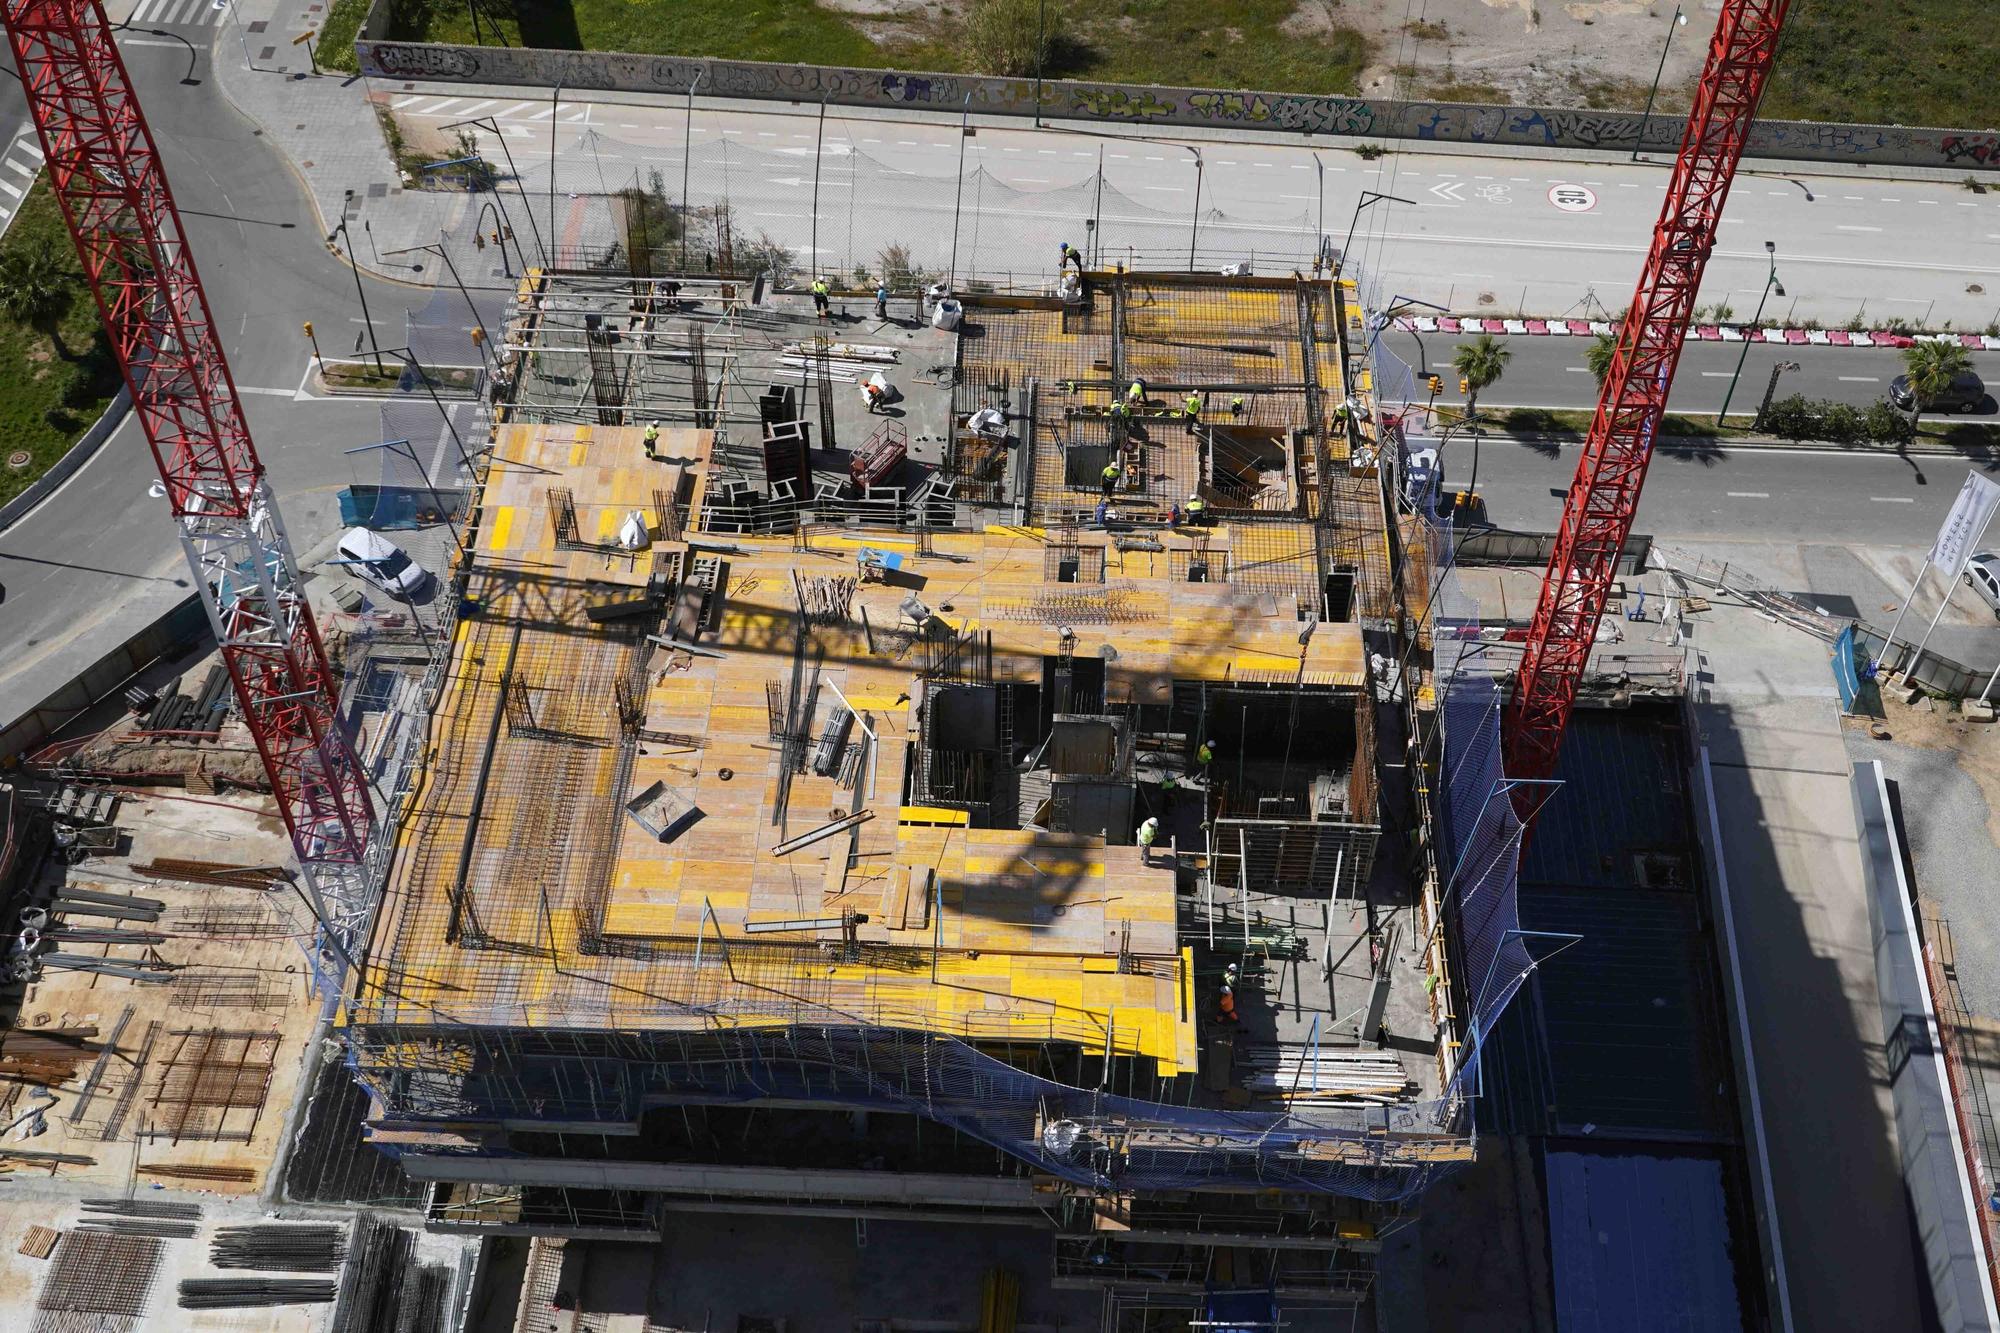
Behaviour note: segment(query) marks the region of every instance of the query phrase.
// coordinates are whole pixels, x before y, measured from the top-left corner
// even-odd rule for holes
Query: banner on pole
[[[1833,643],[1831,664],[1843,713],[1853,713],[1860,690],[1860,676],[1857,659],[1854,625],[1848,624]]]
[[[1940,529],[1928,561],[1950,580],[1959,578],[1987,525],[2000,505],[2000,485],[1975,472],[1970,472]]]

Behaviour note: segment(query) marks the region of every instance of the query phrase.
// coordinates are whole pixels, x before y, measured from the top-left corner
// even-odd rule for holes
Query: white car
[[[1981,597],[1995,614],[2000,618],[2000,551],[1988,551],[1975,554],[1969,559],[1965,574],[1966,581]]]
[[[337,543],[337,561],[393,596],[410,597],[422,588],[429,574],[390,540],[365,528],[356,527],[346,530]]]

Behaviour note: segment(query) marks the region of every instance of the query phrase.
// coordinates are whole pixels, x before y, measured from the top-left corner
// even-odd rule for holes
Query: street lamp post
[[[682,213],[681,221],[682,237],[681,269],[685,273],[688,268],[688,237],[690,212],[689,185],[689,167],[691,154],[692,102],[695,91],[707,72],[705,65],[690,83],[686,96],[686,111],[684,128]]]
[[[477,125],[488,129],[498,140],[508,163],[508,168],[526,209],[527,217],[545,268],[549,266],[549,254],[543,243],[532,205],[511,155],[511,151],[493,116],[487,116],[448,124],[442,129],[452,129],[464,125]],[[503,217],[507,216],[503,202],[498,206]],[[495,189],[495,198],[499,202],[499,192]],[[506,223],[511,231],[511,219]],[[524,255],[523,266],[528,267]],[[516,238],[517,251],[520,244]]]
[[[965,142],[969,132],[969,106],[970,94],[966,93],[962,107],[960,147],[955,183],[954,222],[950,262],[946,283],[948,288],[955,290],[956,261],[961,219],[963,178],[964,174]],[[978,240],[975,236],[975,253]]]
[[[340,224],[325,238],[330,246],[336,236],[343,237],[349,252],[346,257],[355,279],[358,300],[361,307],[378,375],[386,373],[382,363],[380,350],[360,275],[358,263],[352,253],[351,234],[344,209]],[[352,193],[351,189],[346,195],[351,199]]]
[[[1034,128],[1041,129],[1040,110],[1042,99],[1043,65],[1046,46],[1046,0],[1040,0],[1038,7],[1037,37],[1035,55]]]
[[[1355,208],[1349,231],[1346,235],[1340,255],[1339,264],[1344,268],[1347,261],[1347,253],[1351,245],[1353,235],[1362,211],[1376,203],[1386,201],[1403,203],[1415,207],[1414,201],[1370,191],[1363,191]]]
[[[1681,6],[1677,3],[1673,17],[1668,26],[1661,56],[1642,121],[1638,145],[1633,149],[1632,160],[1637,163],[1644,148],[1659,84],[1663,75],[1665,61],[1676,29],[1686,25],[1688,20]]]
[[[1777,279],[1775,269],[1775,241],[1766,240],[1765,246],[1771,267],[1751,325],[1751,334],[1746,334],[1741,352],[1721,409],[1716,415],[1716,425],[1722,425],[1746,360],[1749,345],[1760,321],[1765,302],[1773,289],[1781,296],[1785,294],[1782,285]]]
[[[550,244],[554,245],[559,234],[555,222],[556,166],[556,129],[560,119],[560,96],[562,85],[560,80],[553,89],[550,122],[549,160],[550,174],[548,201],[548,212]]]
[[[1199,218],[1199,209],[1203,172],[1203,162],[1199,150],[1191,146],[1183,145],[1193,154],[1197,176],[1191,225],[1189,255],[1189,268],[1192,273],[1195,268],[1195,257]]]

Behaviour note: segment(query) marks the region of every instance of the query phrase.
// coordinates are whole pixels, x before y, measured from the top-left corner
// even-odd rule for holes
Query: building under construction
[[[1412,732],[1401,685],[1427,569],[1382,469],[1353,287],[1327,278],[1092,272],[1061,295],[974,294],[827,311],[749,281],[570,274],[525,283],[505,337],[504,399],[455,571],[451,663],[397,838],[373,938],[345,1012],[348,1057],[373,1098],[369,1136],[429,1188],[434,1227],[496,1233],[645,1239],[670,1211],[709,1209],[1023,1223],[1052,1231],[1056,1281],[1179,1300],[1215,1286],[1224,1248],[1232,1280],[1289,1299],[1358,1299],[1381,1229],[1440,1172],[1471,1158],[1435,877],[1425,874],[1428,808],[1400,761]]]

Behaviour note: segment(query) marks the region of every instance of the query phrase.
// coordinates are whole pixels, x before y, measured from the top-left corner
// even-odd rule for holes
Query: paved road
[[[1665,546],[1750,547],[1758,576],[1793,592],[1806,592],[1829,610],[1888,628],[1920,561],[1972,465],[1963,460],[1807,450],[1661,450],[1649,470],[1635,527]],[[1532,532],[1554,530],[1577,465],[1580,448],[1488,438],[1480,445],[1476,483],[1493,523]],[[1984,670],[2000,658],[2000,623],[1969,588],[1959,584],[1932,642],[1938,652]],[[1454,443],[1446,467],[1447,485],[1457,487],[1473,480],[1471,446]],[[1918,631],[1937,604],[1934,591],[1920,594],[1916,611]],[[1985,544],[2000,544],[1999,530]]]
[[[1197,211],[1203,259],[1297,250],[1323,231],[1342,245],[1363,190],[1411,201],[1370,208],[1350,248],[1389,293],[1410,295],[1462,310],[1582,315],[1591,304],[1616,310],[1627,302],[1667,181],[1664,163],[1574,163],[1529,157],[1393,154],[1369,164],[1336,147],[1314,151],[1273,139],[1169,141],[1067,126],[1036,130],[1012,121],[983,124],[963,146],[969,181],[962,200],[954,189],[961,143],[955,117],[828,111],[822,133],[815,108],[698,100],[690,137],[681,99],[550,103],[546,91],[378,83],[410,127],[436,127],[472,114],[498,117],[531,192],[547,190],[552,123],[559,192],[621,185],[656,169],[677,196],[684,138],[691,143],[691,194],[697,204],[726,192],[742,223],[799,247],[810,243],[814,148],[824,138],[818,245],[827,261],[871,260],[880,241],[897,235],[943,266],[956,206],[967,212],[959,237],[961,268],[1052,271],[1054,238],[1084,243],[1084,220],[1101,215],[1104,252],[1183,253]],[[1765,285],[1765,240],[1775,241],[1784,296],[1772,296],[1766,317],[1943,321],[1974,329],[2000,318],[2000,193],[1973,195],[1956,183],[1746,173],[1740,173],[1700,298],[1749,318]],[[1551,199],[1554,191],[1588,202],[1584,212],[1566,212]],[[1093,185],[1101,160],[1106,184],[1100,198]]]
[[[328,344],[359,326],[353,273],[327,254],[290,168],[213,90],[205,47],[196,46],[195,86],[185,85],[189,47],[157,37],[121,41],[125,60],[148,111],[258,447],[282,499],[295,548],[304,552],[337,524],[336,489],[361,475],[342,450],[379,439],[379,408],[372,402],[292,399],[307,366],[299,321],[313,318]],[[9,719],[112,646],[120,635],[189,592],[188,573],[164,502],[147,494],[157,473],[135,421],[130,417],[115,437],[53,497],[0,535],[0,638],[11,650],[0,663],[0,719]],[[417,303],[410,289],[370,280],[368,291],[378,319],[389,313],[400,330],[402,308]]]
[[[1673,410],[1694,413],[1719,411],[1742,357],[1741,379],[1729,406],[1732,413],[1754,411],[1767,386],[1772,368],[1780,362],[1796,362],[1801,369],[1781,374],[1777,392],[1865,405],[1884,397],[1890,380],[1903,371],[1901,353],[1894,350],[1748,344],[1729,344],[1696,341],[1684,346],[1669,402]],[[1585,337],[1516,337],[1501,340],[1512,354],[1502,380],[1481,396],[1487,406],[1592,407],[1597,399],[1597,385],[1584,363],[1592,339]],[[1447,382],[1440,403],[1462,404],[1450,363],[1455,347],[1468,340],[1467,335],[1391,333],[1384,340],[1418,375],[1434,370]],[[1971,352],[1974,367],[1990,385],[2000,391],[2000,353]],[[1975,420],[1993,421],[1997,405],[1990,399]]]

